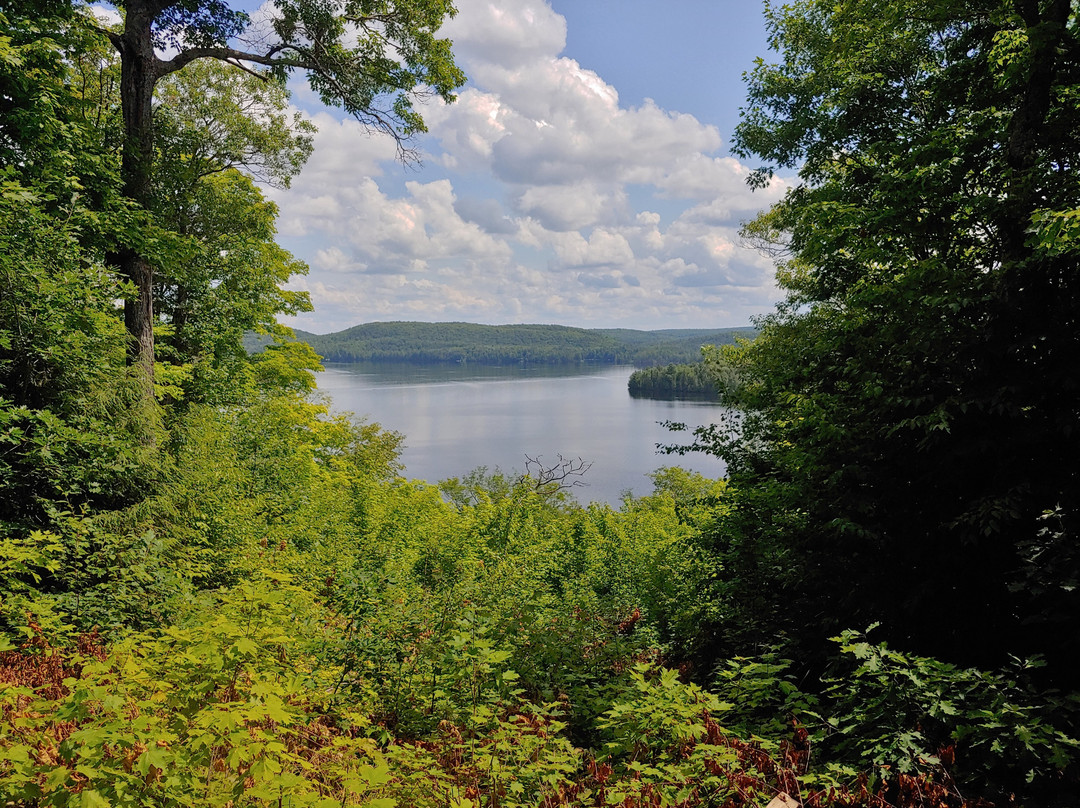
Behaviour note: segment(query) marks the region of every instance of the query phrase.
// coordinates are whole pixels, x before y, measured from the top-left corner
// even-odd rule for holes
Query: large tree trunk
[[[159,72],[151,35],[151,27],[154,11],[136,2],[128,4],[121,50],[121,97],[125,136],[122,159],[123,192],[126,196],[145,208],[149,207],[152,183],[153,157],[153,93]],[[150,262],[132,246],[127,246],[116,255],[116,263],[120,274],[133,283],[137,291],[137,297],[125,301],[125,323],[131,338],[129,349],[129,363],[136,369],[146,401],[153,401],[154,341],[153,283],[154,269]]]

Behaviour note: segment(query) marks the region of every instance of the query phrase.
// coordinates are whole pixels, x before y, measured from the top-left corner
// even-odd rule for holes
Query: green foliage
[[[76,513],[87,507],[111,507],[130,501],[141,462],[130,435],[128,422],[132,392],[124,364],[124,331],[113,314],[114,300],[120,291],[101,267],[82,254],[71,226],[16,196],[10,187],[0,197],[0,369],[0,491],[0,530],[51,525],[57,512]]]
[[[647,664],[637,664],[631,674],[633,689],[628,696],[614,703],[600,724],[601,729],[608,731],[614,738],[605,745],[609,756],[627,755],[637,762],[658,763],[671,760],[672,751],[688,741],[704,739],[706,732],[705,718],[730,709],[730,705],[723,703],[714,695],[695,686],[681,683],[676,670],[655,668]]]
[[[520,475],[508,474],[497,468],[491,471],[484,465],[471,471],[460,478],[449,478],[439,482],[439,489],[442,495],[459,508],[481,504],[482,502],[502,500],[513,495],[515,487],[520,479]]]
[[[396,474],[400,436],[343,416],[328,416],[325,406],[310,403],[294,395],[272,395],[242,408],[222,409],[203,407],[193,409],[175,436],[176,471],[167,492],[152,506],[168,533],[176,537],[200,565],[191,571],[200,586],[230,582],[260,566],[269,554],[313,588],[353,556],[356,533],[356,506],[350,496],[382,483]]]
[[[44,576],[59,569],[63,547],[53,535],[41,532],[34,532],[24,538],[0,537],[0,653],[15,647],[12,641],[17,635],[24,639],[33,633],[29,621],[59,635],[68,628],[39,595],[38,587]]]
[[[183,245],[160,271],[156,288],[156,309],[172,326],[157,339],[159,358],[174,364],[192,364],[192,372],[178,397],[193,403],[236,403],[249,364],[242,342],[244,332],[256,329],[286,337],[289,332],[276,324],[276,316],[311,310],[307,294],[281,288],[293,275],[306,274],[308,268],[275,243],[277,206],[266,201],[251,179],[232,169],[201,178],[185,195],[185,204],[191,207],[175,225],[187,236]],[[295,349],[290,349],[294,358],[300,356]]]
[[[859,771],[873,773],[875,783],[887,783],[899,773],[929,776],[945,771],[958,788],[1004,802],[1026,792],[1032,804],[1038,804],[1059,791],[1063,777],[1080,762],[1076,700],[1036,685],[1040,661],[1024,662],[998,672],[965,669],[934,659],[892,650],[884,643],[871,643],[866,633],[849,630],[834,639],[838,648],[821,682],[797,681],[794,664],[771,651],[755,657],[727,660],[716,672],[715,691],[733,705],[727,724],[741,734],[781,740],[791,722],[806,728],[815,755],[833,774],[852,776]]]
[[[676,671],[639,664],[632,673],[633,687],[614,703],[601,724],[615,739],[607,744],[606,764],[596,768],[605,805],[649,804],[667,806],[731,805],[758,805],[778,798],[785,803],[795,795],[809,805],[892,804],[881,789],[876,794],[864,787],[850,788],[835,776],[836,768],[826,763],[825,773],[811,772],[805,733],[795,733],[795,738],[777,743],[757,737],[745,742],[718,721],[736,706],[718,699],[716,695],[680,680]],[[940,798],[948,792],[928,780],[911,784],[924,790],[925,797]]]
[[[549,502],[525,486],[494,502],[487,497],[451,509],[428,489],[397,485],[395,501],[382,516],[385,522],[366,521],[370,533],[360,567],[337,582],[345,612],[354,616],[352,659],[381,681],[391,683],[392,698],[384,708],[389,725],[408,735],[431,730],[442,720],[460,721],[479,698],[478,685],[462,688],[479,671],[474,653],[502,655],[523,693],[545,701],[567,700],[573,732],[589,732],[591,718],[606,709],[606,697],[631,657],[645,652],[660,639],[643,625],[653,617],[669,636],[686,627],[667,613],[680,613],[695,579],[695,556],[683,543],[686,534],[669,508],[663,516],[644,509],[624,518],[604,508],[571,509]],[[489,694],[500,697],[506,694],[496,686]]]
[[[52,680],[44,693],[25,685],[6,688],[2,698],[6,723],[0,735],[0,794],[5,800],[45,806],[226,805],[355,805],[389,779],[387,765],[371,742],[347,730],[366,724],[358,703],[339,712],[325,691],[333,672],[314,664],[313,651],[320,645],[325,617],[302,589],[289,585],[284,575],[257,577],[199,606],[190,620],[153,634],[133,635],[106,650],[95,646],[69,660],[62,681]]]
[[[1075,682],[1077,596],[1075,558],[1061,546],[1080,507],[1075,423],[1079,390],[1070,359],[1079,351],[1076,315],[1080,308],[1070,217],[1080,204],[1071,169],[1079,157],[1077,8],[1066,2],[827,2],[803,1],[766,7],[775,64],[761,59],[748,77],[748,102],[735,140],[738,153],[768,161],[756,179],[767,183],[772,168],[798,169],[799,182],[746,232],[780,258],[779,279],[788,296],[753,342],[721,353],[739,383],[725,387],[723,402],[740,410],[736,432],[725,427],[699,432],[697,444],[724,457],[736,497],[724,530],[731,551],[758,561],[744,580],[733,570],[731,593],[759,622],[742,638],[737,617],[727,635],[736,644],[783,632],[806,643],[787,653],[820,658],[823,637],[849,626],[881,621],[885,635],[904,648],[966,665],[998,666],[1011,654],[1047,651],[1050,672],[1069,687]],[[1049,574],[1057,583],[1026,593],[1022,587],[1030,549],[1040,544],[1042,514],[1058,507],[1063,526],[1048,553],[1064,561]]]
[[[482,707],[473,720],[463,727],[447,724],[439,730],[437,745],[397,745],[387,752],[396,776],[393,792],[401,805],[475,807],[476,800],[495,799],[508,808],[520,808],[540,804],[561,804],[583,765],[582,751],[574,748],[564,735],[559,706],[512,703],[494,708]]]
[[[88,224],[102,211],[101,200],[112,195],[117,179],[114,161],[101,151],[92,127],[83,115],[78,56],[92,49],[92,42],[67,3],[32,4],[6,4],[0,15],[0,182],[16,181],[32,194],[20,201],[48,205],[52,210],[68,207],[64,215]],[[97,196],[98,206],[89,202]]]
[[[298,112],[289,113],[289,96],[283,85],[264,74],[242,72],[216,61],[200,61],[164,78],[156,89],[155,125],[158,138],[158,207],[169,211],[168,218],[181,221],[198,202],[190,196],[201,179],[229,169],[240,169],[260,182],[287,189],[310,155],[315,126]]]
[[[277,207],[265,199],[251,178],[286,188],[311,153],[314,126],[299,115],[288,116],[288,94],[278,83],[213,62],[197,63],[164,79],[157,87],[154,125],[158,144],[154,173],[154,197],[148,204],[160,223],[177,234],[172,249],[160,257],[154,292],[155,314],[169,323],[169,331],[154,328],[158,359],[189,370],[175,396],[187,402],[237,403],[247,363],[241,336],[252,329],[284,338],[292,334],[276,324],[276,316],[311,310],[307,294],[281,288],[295,274],[305,274],[308,268],[275,243]]]
[[[812,693],[804,692],[797,680],[793,661],[781,657],[776,650],[768,650],[754,657],[734,657],[718,665],[712,684],[719,697],[732,705],[731,712],[726,718],[728,727],[745,737],[783,738],[793,720],[807,721],[815,717],[820,709],[819,699]]]
[[[191,591],[191,580],[199,574],[205,561],[170,534],[150,526],[141,506],[135,506],[121,511],[80,518],[64,518],[56,528],[64,547],[62,563],[51,576],[48,602],[78,629],[87,630],[96,627],[113,635],[130,627],[145,628],[160,625],[167,620],[173,600],[186,596]]]
[[[691,398],[714,399],[718,396],[718,382],[711,372],[711,368],[704,363],[692,364],[674,364],[635,371],[629,379],[628,388],[631,396],[655,398]]]
[[[247,18],[222,4],[182,3],[141,19],[142,2],[127,4],[123,35],[47,3],[8,3],[0,19],[0,803],[24,806],[606,806],[760,806],[786,793],[809,807],[1041,805],[1078,788],[1077,695],[1052,689],[1075,634],[1074,466],[1075,216],[1075,11],[1064,2],[983,5],[802,1],[768,11],[783,64],[756,68],[740,143],[780,165],[802,165],[803,182],[746,234],[788,256],[780,275],[791,296],[753,342],[708,349],[701,367],[739,410],[697,441],[729,458],[730,481],[668,467],[653,474],[654,492],[613,508],[578,505],[562,490],[581,465],[475,473],[434,486],[401,478],[400,435],[330,411],[313,393],[319,356],[273,320],[309,304],[280,286],[302,267],[274,243],[276,210],[238,168],[285,185],[310,150],[310,127],[286,115],[283,86],[195,63],[191,46],[227,46]],[[446,99],[462,79],[436,29],[453,7],[433,1],[335,6],[281,1],[271,24],[281,42],[320,41],[312,64],[268,64],[278,80],[292,66],[312,71],[315,87],[376,128],[404,137],[423,128],[409,101],[421,80]],[[709,333],[399,324],[366,325],[325,339],[346,354],[444,361],[646,361],[727,338]],[[158,59],[157,143],[123,137],[114,61],[102,44],[172,46],[172,61]],[[158,399],[147,398],[145,383],[116,305],[154,293]],[[993,671],[970,667],[981,634],[1061,653],[1052,669],[1028,662]],[[832,655],[820,635],[884,615],[896,649],[844,630]],[[342,14],[379,12],[380,26],[347,43]],[[145,210],[117,200],[118,150],[125,149],[125,189]],[[250,358],[239,347],[249,329],[275,341]],[[138,290],[103,269],[107,251],[118,257]],[[388,111],[371,107],[382,92],[397,98]]]
[[[1038,692],[1031,683],[1031,670],[1041,664],[1028,662],[1000,674],[960,668],[936,660],[891,650],[884,644],[871,644],[863,633],[848,630],[836,639],[841,655],[835,670],[824,679],[829,712],[824,721],[823,754],[864,770],[873,767],[906,772],[955,760],[958,782],[1002,795],[1028,790],[1048,796],[1056,791],[1061,773],[1080,759],[1080,742],[1076,738],[1076,705],[1052,693]]]
[[[599,333],[611,336],[627,347],[632,357],[631,362],[640,368],[673,363],[692,363],[700,359],[705,346],[733,344],[741,339],[749,339],[756,335],[757,329],[751,326],[721,329],[665,329],[653,331],[641,331],[629,329],[598,329]]]
[[[279,77],[299,67],[307,71],[309,83],[327,105],[337,105],[371,129],[403,138],[427,130],[419,113],[413,108],[414,99],[436,93],[446,101],[454,100],[453,91],[464,83],[465,76],[453,61],[449,41],[436,36],[444,21],[457,13],[454,5],[446,0],[421,0],[370,7],[360,3],[350,3],[341,8],[328,3],[298,3],[290,0],[275,3],[278,12],[272,28],[280,43],[268,44],[269,56],[256,62],[268,64]],[[301,60],[287,58],[271,59],[274,54],[294,51],[305,55]],[[367,22],[355,27],[348,23],[367,19],[372,12],[379,14],[377,27]],[[324,44],[315,52],[303,45],[312,39]]]

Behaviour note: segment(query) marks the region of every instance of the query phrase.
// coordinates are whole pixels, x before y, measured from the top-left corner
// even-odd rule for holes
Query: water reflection
[[[714,403],[691,401],[656,401],[630,397],[626,386],[632,367],[586,365],[509,367],[356,363],[329,365],[319,379],[319,388],[332,398],[334,410],[353,412],[406,435],[402,460],[410,477],[433,481],[464,474],[479,466],[507,471],[524,469],[525,454],[554,463],[558,454],[593,462],[584,487],[574,490],[579,500],[618,504],[624,490],[645,494],[652,487],[646,475],[661,465],[680,465],[714,477],[722,475],[724,466],[717,458],[697,455],[675,457],[656,454],[656,443],[671,443],[675,437],[658,423],[664,421],[682,421],[692,426],[718,422],[720,410]]]

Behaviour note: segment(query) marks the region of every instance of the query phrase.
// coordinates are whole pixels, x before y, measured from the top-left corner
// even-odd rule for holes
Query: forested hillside
[[[751,336],[757,332],[749,327],[710,330],[688,329],[641,331],[626,329],[589,329],[552,325],[506,325],[496,326],[462,323],[389,322],[364,324],[326,335],[297,331],[297,339],[304,341],[328,362],[373,361],[427,363],[469,363],[485,365],[526,364],[557,364],[587,362],[647,366],[669,362],[697,360],[703,344],[733,344],[737,338]],[[250,339],[248,345],[254,350],[258,342]]]
[[[1077,805],[1080,800],[1080,558],[1075,539],[1080,479],[1079,278],[1080,16],[1069,0],[859,0],[766,7],[776,60],[753,70],[737,148],[767,164],[750,180],[767,183],[771,166],[799,172],[782,202],[745,227],[745,236],[781,258],[778,279],[787,296],[753,341],[705,350],[731,420],[686,438],[727,460],[728,479],[710,480],[673,466],[656,470],[653,492],[614,508],[572,500],[573,464],[426,482],[402,477],[399,434],[328,410],[313,396],[319,356],[276,320],[311,307],[306,295],[285,288],[306,267],[275,242],[277,211],[255,180],[286,187],[311,152],[311,126],[290,112],[285,80],[291,73],[383,137],[404,139],[424,126],[410,100],[435,92],[449,103],[464,79],[438,29],[454,8],[447,2],[278,2],[250,52],[236,50],[250,17],[222,2],[124,3],[124,24],[108,29],[80,3],[24,1],[0,4],[0,801],[11,808],[394,808],[712,807],[957,808]],[[549,328],[529,333],[529,350],[580,338],[654,350],[645,334]],[[445,340],[471,346],[491,333],[455,324]],[[246,331],[270,338],[261,353],[243,349]],[[708,335],[669,332],[672,342],[699,343]]]

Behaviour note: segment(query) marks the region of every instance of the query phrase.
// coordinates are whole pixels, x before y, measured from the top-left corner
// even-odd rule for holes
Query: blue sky
[[[420,168],[402,168],[390,141],[369,135],[335,110],[325,110],[297,81],[293,101],[320,126],[312,158],[289,190],[269,192],[280,208],[280,242],[310,266],[310,274],[293,285],[309,292],[317,309],[290,324],[316,332],[334,331],[362,322],[395,320],[556,323],[588,327],[668,328],[737,326],[771,309],[777,298],[771,261],[740,243],[738,226],[782,195],[786,182],[752,193],[744,182],[748,167],[730,155],[728,144],[745,93],[741,76],[767,48],[759,3],[704,0],[459,0],[459,14],[445,29],[470,80],[454,105],[430,104],[423,111],[431,132],[416,143],[424,158]]]
[[[726,141],[738,120],[738,111],[744,100],[744,86],[739,77],[752,66],[755,58],[768,56],[761,0],[670,0],[664,4],[649,0],[558,0],[550,6],[567,20],[567,46],[562,54],[595,71],[618,90],[623,104],[639,105],[647,98],[653,98],[664,108],[692,114],[700,120],[717,125]]]

